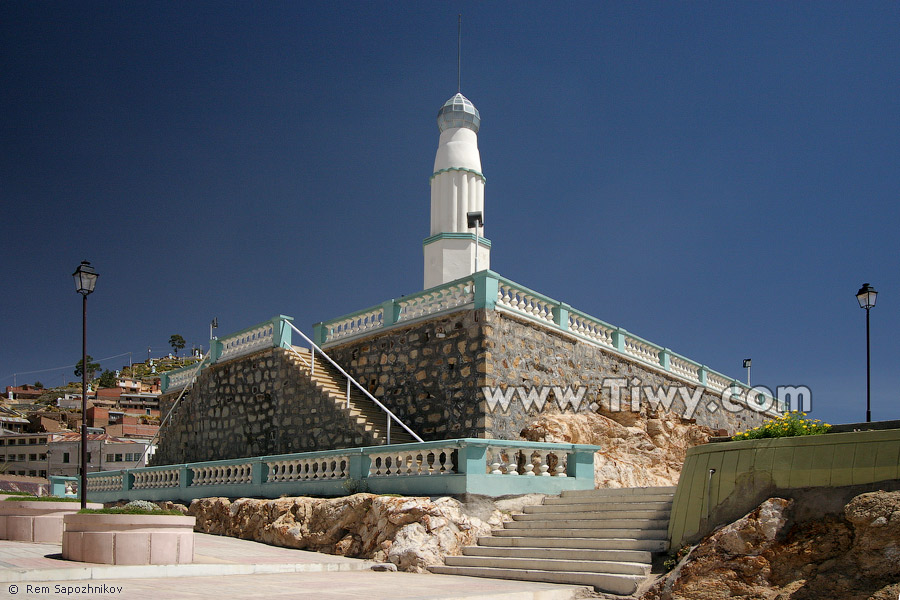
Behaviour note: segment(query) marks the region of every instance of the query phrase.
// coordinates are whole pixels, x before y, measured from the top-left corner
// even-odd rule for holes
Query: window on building
[[[0,446],[4,446],[6,442],[6,440],[2,439],[0,439]]]
[[[39,460],[43,460],[41,461],[47,460],[47,455],[46,453],[43,453],[39,454]]]
[[[31,445],[33,445],[37,443],[37,439],[35,438],[29,438],[28,443]]]
[[[123,459],[122,454],[115,454],[115,461],[117,462],[121,462]]]
[[[30,461],[34,461],[37,460],[37,454],[29,454],[29,459]]]
[[[106,457],[106,461],[109,462],[113,462],[114,460],[114,455],[112,454],[107,454]]]
[[[18,456],[18,460],[21,461],[25,461],[26,455],[24,454],[19,454]]]
[[[87,462],[90,463],[92,462],[92,452],[87,452]]]
[[[45,478],[47,477],[47,471],[45,470],[40,470],[40,477]]]
[[[37,471],[35,470],[30,470],[29,472],[29,476],[37,476]]]
[[[66,452],[64,452],[62,462],[65,463],[69,463],[70,461],[70,453]]]
[[[25,445],[26,443],[26,439],[24,438],[20,438],[17,440],[17,444],[20,445]]]

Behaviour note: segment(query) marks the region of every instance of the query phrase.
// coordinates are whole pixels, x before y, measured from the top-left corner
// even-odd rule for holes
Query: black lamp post
[[[875,306],[877,295],[877,291],[868,283],[864,283],[856,295],[860,307],[866,310],[866,325],[867,347],[867,399],[866,422],[871,422],[870,383],[870,344],[869,309]]]
[[[87,260],[82,262],[73,274],[77,293],[82,294],[83,300],[82,372],[82,420],[81,443],[81,463],[79,493],[82,508],[86,508],[87,474],[87,444],[88,440],[87,431],[86,407],[87,399],[87,366],[86,343],[86,318],[87,296],[92,293],[99,275]]]

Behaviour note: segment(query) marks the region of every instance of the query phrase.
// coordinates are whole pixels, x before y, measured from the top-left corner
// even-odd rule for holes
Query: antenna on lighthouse
[[[458,93],[461,92],[461,75],[460,77],[461,69],[461,14],[458,14],[458,66]]]

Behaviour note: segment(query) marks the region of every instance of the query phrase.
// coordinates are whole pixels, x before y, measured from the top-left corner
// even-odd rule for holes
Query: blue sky
[[[0,199],[6,290],[0,308],[0,386],[39,380],[49,386],[73,379],[70,368],[33,373],[79,360],[81,303],[69,274],[85,258],[102,274],[89,303],[89,353],[98,359],[130,352],[135,359],[164,354],[171,333],[206,346],[209,320],[217,316],[223,334],[284,313],[309,333],[312,324],[422,289],[422,240],[428,236],[429,179],[437,145],[436,111],[456,90],[456,21],[463,14],[462,91],[481,112],[480,150],[486,179],[486,235],[493,241],[492,268],[504,276],[740,379],[742,358],[753,357],[753,383],[812,387],[815,417],[840,423],[865,419],[865,316],[853,296],[864,281],[881,292],[871,316],[874,419],[900,418],[900,285],[900,135],[900,5],[895,2],[274,3],[4,2],[0,4]],[[102,364],[114,370],[129,358],[119,356]]]

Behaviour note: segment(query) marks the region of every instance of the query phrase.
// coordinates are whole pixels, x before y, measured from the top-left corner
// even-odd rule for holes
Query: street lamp
[[[867,348],[867,400],[866,423],[871,422],[871,410],[870,393],[871,389],[870,382],[870,343],[869,310],[876,305],[877,291],[868,283],[864,283],[856,295],[860,308],[866,309],[866,326]]]
[[[467,224],[468,228],[476,228],[476,235],[475,239],[476,243],[475,248],[475,257],[474,272],[478,272],[479,237],[479,228],[484,226],[483,211],[475,211],[471,212],[467,212]]]
[[[81,474],[79,488],[79,494],[82,508],[86,508],[87,474],[87,419],[86,415],[87,391],[86,321],[87,296],[94,291],[95,284],[99,275],[87,260],[82,262],[73,274],[77,293],[81,294],[83,298],[82,357],[82,421],[81,444]]]

